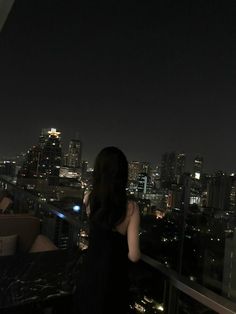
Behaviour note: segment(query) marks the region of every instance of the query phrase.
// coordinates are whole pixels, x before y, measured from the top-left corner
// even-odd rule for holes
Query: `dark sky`
[[[183,151],[189,156],[189,165],[196,154],[201,154],[205,159],[206,170],[236,170],[235,120],[236,116],[236,21],[235,17],[236,7],[231,1],[126,1],[33,0],[17,0],[6,24],[0,35],[0,98],[1,110],[0,139],[1,143],[0,156],[15,154],[28,148],[37,142],[42,127],[56,127],[62,131],[62,138],[66,148],[69,139],[78,132],[84,144],[84,157],[91,162],[102,147],[109,145],[120,146],[130,160],[148,160],[154,163],[160,162],[161,153],[172,150]]]

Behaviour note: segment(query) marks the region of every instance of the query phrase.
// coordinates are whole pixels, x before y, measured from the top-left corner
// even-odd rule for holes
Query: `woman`
[[[109,313],[118,314],[125,314],[128,310],[128,259],[133,262],[138,261],[140,257],[139,242],[139,223],[140,219],[138,205],[133,201],[127,201],[126,191],[128,176],[128,164],[125,156],[118,148],[112,147],[106,147],[98,155],[95,162],[93,181],[93,187],[91,193],[85,197],[85,204],[90,223],[89,246],[83,271],[81,273],[78,283],[77,303],[78,305],[78,314],[104,314]]]

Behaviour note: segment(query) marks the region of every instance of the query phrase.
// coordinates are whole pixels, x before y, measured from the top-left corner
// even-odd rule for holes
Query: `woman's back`
[[[128,304],[128,247],[126,235],[123,235],[117,231],[107,229],[96,223],[91,223],[90,228],[90,235],[89,246],[85,262],[84,268],[81,274],[79,283],[79,307],[81,314],[97,314],[114,313],[120,314],[126,313]]]
[[[138,234],[139,230],[139,211],[137,205],[133,202],[127,202],[127,197],[126,190],[128,179],[128,163],[126,158],[122,151],[114,147],[106,147],[98,155],[96,159],[93,174],[93,184],[91,193],[85,197],[85,204],[90,222],[90,227],[89,246],[85,262],[84,268],[81,272],[78,284],[78,304],[80,314],[104,314],[108,313],[119,314],[126,314],[128,307],[128,258],[132,261],[138,260],[140,256]]]

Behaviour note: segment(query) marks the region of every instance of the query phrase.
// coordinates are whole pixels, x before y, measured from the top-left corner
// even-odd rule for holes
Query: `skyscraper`
[[[129,180],[132,181],[137,181],[140,173],[144,173],[148,175],[150,174],[150,164],[151,163],[142,161],[143,162],[137,161],[133,161],[129,162]]]
[[[76,139],[72,139],[69,144],[69,147],[67,159],[67,166],[71,168],[81,168],[82,147],[82,144],[80,140]]]
[[[82,174],[82,180],[86,179],[87,172],[88,168],[88,161],[85,161],[85,159],[82,163],[81,176]]]
[[[28,150],[22,167],[18,173],[18,178],[44,179],[48,180],[48,184],[55,185],[58,183],[61,164],[61,146],[60,135],[62,134],[53,128],[51,129],[43,129],[39,139],[39,144],[34,146]]]
[[[200,156],[196,156],[194,160],[193,174],[193,178],[197,180],[200,180],[203,170],[203,158]]]
[[[151,163],[142,161],[141,164],[141,172],[146,174],[149,175],[150,175],[150,174],[151,168],[150,170],[151,166],[150,168],[150,164]]]
[[[233,178],[232,177],[220,172],[219,171],[216,175],[211,178],[208,184],[207,191],[207,206],[210,207],[223,210],[229,210],[230,208],[230,196],[232,189],[233,182]]]
[[[185,170],[186,160],[186,155],[183,153],[179,153],[178,155],[177,153],[176,168],[176,176],[182,176]]]
[[[129,162],[129,180],[132,181],[137,181],[138,179],[139,172],[140,174],[142,170],[142,164],[138,161],[131,161],[133,162]]]
[[[160,178],[161,184],[163,188],[170,188],[172,184],[176,182],[176,153],[174,152],[170,152],[172,153],[166,153],[162,155],[161,164],[161,171]]]
[[[43,128],[41,131],[41,133],[39,139],[39,145],[42,149],[43,148],[48,138],[49,133],[47,132],[49,132],[53,129],[47,128]]]
[[[38,146],[34,146],[28,150],[24,158],[23,164],[18,173],[19,178],[20,177],[31,178],[36,178],[41,175],[42,178],[43,174],[40,173],[40,166],[41,148]]]
[[[44,174],[48,178],[49,182],[49,184],[56,184],[59,178],[60,169],[61,165],[61,157],[62,153],[61,148],[61,133],[54,128],[52,128],[46,132],[44,128],[40,137],[41,154],[40,163],[40,172]]]
[[[150,177],[145,173],[139,173],[138,178],[138,185],[137,190],[138,188],[138,197],[142,198],[142,197],[146,195],[144,194],[151,193],[152,187],[150,180]]]

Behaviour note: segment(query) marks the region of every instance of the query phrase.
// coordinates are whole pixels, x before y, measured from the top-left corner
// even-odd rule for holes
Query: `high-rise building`
[[[34,146],[28,150],[25,156],[23,164],[21,168],[18,173],[18,176],[21,177],[32,178],[36,178],[39,176],[43,177],[43,175],[44,174],[40,173],[40,166],[41,150],[40,146]]]
[[[235,174],[233,174],[231,175],[232,181],[232,185],[230,193],[230,210],[234,212],[236,211],[236,181]]]
[[[137,181],[140,173],[146,173],[144,174],[149,175],[150,173],[150,164],[149,162],[131,161],[133,162],[129,162],[129,180],[132,181]]]
[[[193,174],[193,178],[197,180],[200,180],[203,170],[203,158],[200,156],[196,156],[194,160]]]
[[[43,148],[48,139],[49,133],[50,132],[52,131],[50,130],[55,130],[57,129],[43,128],[41,131],[41,133],[39,139],[39,145],[42,149]]]
[[[56,184],[59,178],[60,169],[61,165],[61,146],[60,135],[62,134],[53,128],[51,129],[43,129],[39,139],[39,145],[34,146],[30,149],[28,151],[25,157],[25,160],[21,169],[18,174],[18,177],[37,178],[48,179],[49,184]]]
[[[151,182],[154,188],[159,188],[160,186],[160,176],[159,167],[157,166],[155,167],[150,169],[150,174]]]
[[[63,155],[62,161],[62,165],[66,167],[67,167],[68,163],[68,153],[67,153]]]
[[[4,175],[12,177],[14,177],[16,173],[16,162],[14,161],[9,160],[5,160],[5,161],[0,162],[0,175]]]
[[[82,147],[81,141],[77,139],[72,139],[69,144],[69,147],[67,159],[67,166],[71,168],[81,168]]]
[[[83,161],[82,164],[81,174],[82,176],[82,180],[85,179],[86,179],[87,172],[88,168],[88,161]]]
[[[151,193],[152,187],[151,183],[150,178],[146,173],[140,173],[138,176],[138,185],[137,187],[138,191],[138,195],[141,199],[143,195],[144,196],[146,195],[144,194]]]
[[[161,169],[160,178],[161,184],[163,188],[170,188],[172,184],[176,182],[176,153],[174,152],[170,152],[172,153],[166,153],[162,155],[161,164]]]
[[[223,294],[233,301],[236,301],[236,271],[235,273],[236,265],[236,235],[235,231],[231,230],[233,231],[228,233],[225,239],[225,244],[224,249],[225,247],[224,257],[222,283],[223,281]]]
[[[233,181],[232,177],[225,174],[221,172],[217,172],[216,175],[211,178],[208,184],[207,193],[207,206],[210,207],[223,210],[229,210],[230,208],[230,199],[232,188],[232,181]]]
[[[129,180],[132,181],[137,181],[139,173],[141,173],[142,168],[142,164],[138,161],[131,161],[133,162],[129,162]]]
[[[181,176],[183,175],[185,171],[186,159],[186,155],[183,153],[179,153],[178,155],[177,153],[176,166],[176,176]]]
[[[46,175],[48,178],[51,184],[55,184],[59,177],[61,164],[61,158],[62,154],[61,145],[61,133],[55,129],[53,128],[48,131],[47,132],[47,136],[46,134],[42,134],[40,138],[41,149],[40,168],[40,172]]]
[[[143,162],[145,161],[141,162],[141,173],[144,173],[148,175],[149,177],[151,169],[150,164],[149,162]]]

